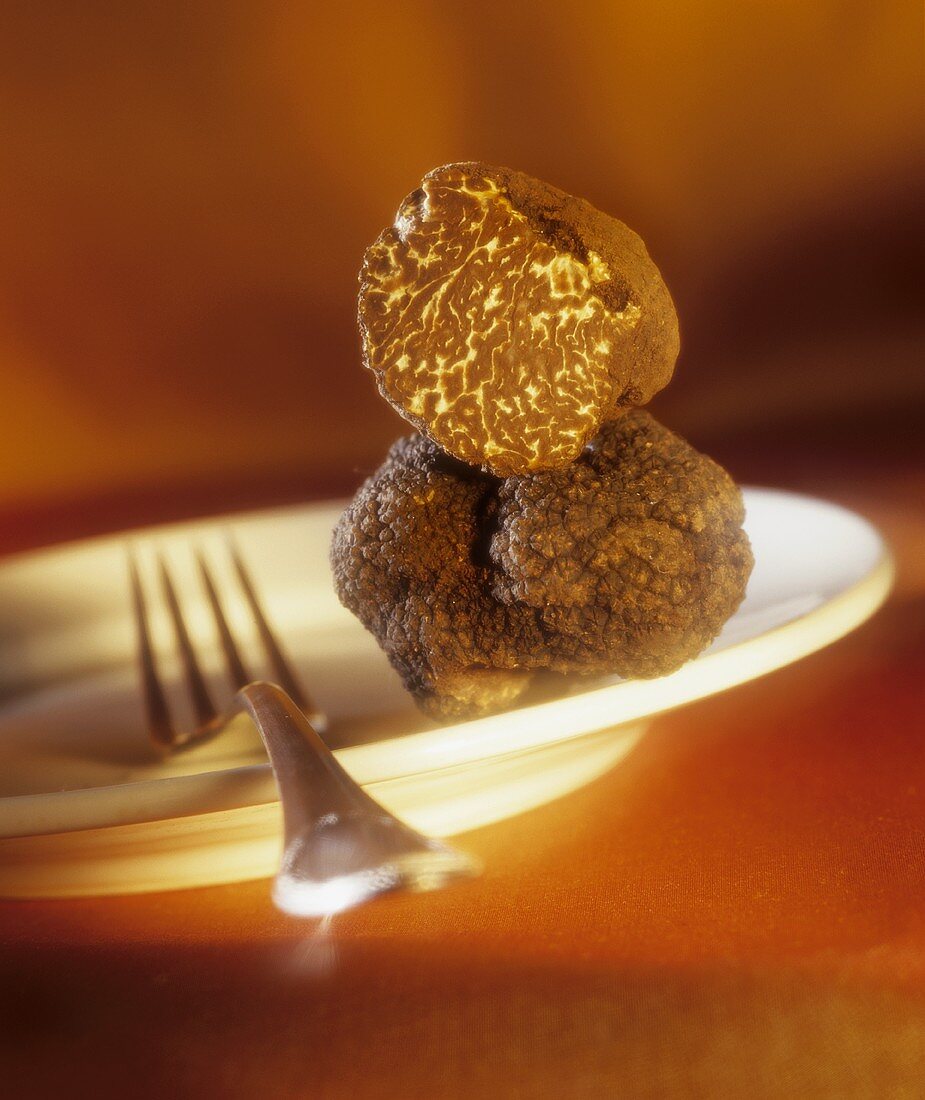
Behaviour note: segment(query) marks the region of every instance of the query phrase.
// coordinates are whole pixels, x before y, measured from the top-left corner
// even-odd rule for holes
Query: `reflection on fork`
[[[235,714],[246,710],[260,732],[272,766],[283,809],[284,850],[272,897],[282,910],[298,916],[318,916],[347,909],[386,891],[434,889],[479,870],[471,858],[444,843],[422,836],[379,805],[345,772],[319,734],[320,718],[300,686],[268,622],[255,587],[236,546],[229,545],[230,561],[277,683],[251,679],[227,619],[224,600],[203,554],[195,551],[199,578],[214,620],[230,682],[236,690],[225,706],[217,706],[206,682],[171,573],[162,555],[156,561],[160,592],[169,614],[195,722],[183,731],[172,717],[152,641],[147,600],[135,556],[129,554],[129,571],[143,691],[151,740],[165,753],[176,751],[217,735]]]

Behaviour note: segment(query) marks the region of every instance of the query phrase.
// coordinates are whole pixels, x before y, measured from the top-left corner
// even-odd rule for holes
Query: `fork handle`
[[[331,816],[340,819],[349,816],[390,816],[342,767],[331,750],[302,711],[280,686],[266,681],[255,681],[240,689],[235,698],[236,704],[250,715],[262,737],[275,777],[283,809],[286,843],[314,828],[320,819]]]
[[[264,741],[279,790],[284,822],[284,851],[272,893],[277,907],[294,916],[319,916],[343,910],[385,892],[400,889],[429,890],[478,872],[478,862],[440,841],[423,836],[382,807],[348,775],[306,717],[281,687],[261,680],[241,688],[235,703],[251,715]]]

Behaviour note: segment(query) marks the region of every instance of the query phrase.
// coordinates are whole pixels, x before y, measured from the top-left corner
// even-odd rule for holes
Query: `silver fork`
[[[385,892],[404,889],[421,891],[439,888],[458,878],[479,873],[475,860],[442,842],[420,835],[377,803],[345,771],[317,732],[317,715],[297,681],[268,622],[251,579],[235,546],[229,545],[231,560],[244,598],[278,683],[250,679],[230,627],[214,576],[201,552],[195,553],[199,577],[215,623],[230,680],[236,691],[223,707],[216,706],[202,671],[171,574],[162,554],[157,557],[159,585],[172,625],[195,721],[193,729],[180,730],[172,719],[152,642],[147,603],[135,555],[129,552],[129,572],[141,675],[150,737],[167,754],[215,736],[236,714],[246,710],[254,722],[266,747],[282,805],[284,829],[283,856],[272,890],[276,907],[295,916],[323,916],[350,908]],[[306,709],[316,717],[310,722]]]

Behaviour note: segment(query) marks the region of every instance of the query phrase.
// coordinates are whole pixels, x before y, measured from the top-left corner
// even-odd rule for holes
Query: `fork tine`
[[[249,674],[243,661],[230,629],[210,571],[201,550],[197,550],[196,555],[200,576],[209,601],[225,658],[229,676],[235,689],[243,688],[252,678]]]
[[[316,708],[299,683],[288,661],[284,655],[270,627],[261,605],[254,586],[235,542],[229,536],[228,549],[234,568],[277,682],[303,712],[313,716],[318,713]]]
[[[162,589],[172,620],[178,648],[181,656],[187,685],[195,714],[197,727],[202,728],[217,718],[217,713],[207,687],[193,648],[172,580],[163,557],[158,555],[158,565]]]
[[[137,560],[132,548],[128,546],[127,553],[139,658],[141,665],[143,694],[148,723],[149,737],[161,748],[170,748],[176,743],[177,737],[157,669],[148,622],[147,609],[138,569]]]

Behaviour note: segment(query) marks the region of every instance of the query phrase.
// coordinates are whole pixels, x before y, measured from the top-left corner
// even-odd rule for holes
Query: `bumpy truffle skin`
[[[522,173],[473,162],[449,165],[433,170],[403,202],[395,220],[366,252],[360,275],[359,318],[365,365],[375,374],[381,393],[406,419],[451,455],[501,476],[564,466],[574,460],[604,422],[631,406],[643,405],[670,380],[679,347],[676,314],[666,286],[637,234],[586,202]]]
[[[330,557],[339,598],[374,635],[421,707],[436,717],[453,717],[499,709],[512,704],[528,685],[528,677],[518,670],[521,654],[543,648],[543,639],[536,618],[491,597],[491,570],[479,560],[479,541],[492,488],[491,479],[443,454],[426,438],[415,436],[396,441],[381,468],[362,486],[335,529]]]
[[[420,435],[396,442],[383,466],[359,491],[335,530],[331,556],[338,595],[376,637],[423,710],[438,718],[467,717],[505,708],[518,700],[536,671],[652,677],[670,672],[708,645],[741,601],[752,566],[741,495],[727,472],[638,409],[603,427],[572,467],[500,480],[454,461]]]

